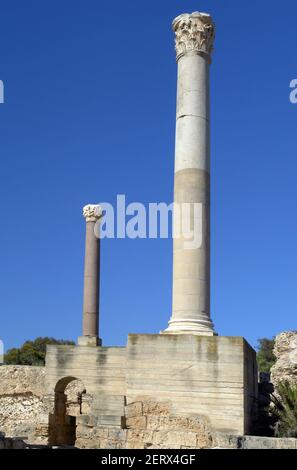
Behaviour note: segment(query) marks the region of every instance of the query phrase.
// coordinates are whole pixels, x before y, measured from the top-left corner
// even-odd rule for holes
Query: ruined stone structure
[[[41,367],[23,366],[0,366],[0,431],[11,437],[26,437],[30,441],[34,441],[36,427],[41,415],[44,411],[43,403],[45,368]]]
[[[165,400],[165,396],[153,382],[152,367],[142,373],[150,376],[150,380],[138,379],[144,381],[145,392],[136,396],[132,394],[127,397],[118,395],[117,382],[123,383],[120,388],[123,394],[125,380],[121,372],[126,369],[124,364],[128,355],[124,348],[88,348],[92,351],[99,351],[103,354],[113,349],[106,363],[106,367],[102,367],[104,360],[101,356],[101,380],[98,375],[94,394],[88,393],[84,383],[78,380],[62,379],[57,387],[57,404],[59,415],[56,422],[48,415],[52,396],[46,396],[47,386],[51,392],[52,387],[46,380],[45,367],[17,366],[0,366],[0,449],[12,448],[16,449],[51,443],[58,445],[68,445],[75,440],[75,446],[82,448],[105,448],[109,449],[142,448],[152,449],[165,448],[179,449],[196,448],[265,449],[297,449],[297,438],[278,438],[242,435],[228,429],[215,430],[217,425],[213,426],[213,415],[208,416],[199,401],[204,402],[202,383],[197,382],[196,397],[201,391],[199,400],[193,405],[191,412],[184,413],[176,405],[180,399],[186,403],[189,392],[182,392],[176,395],[177,401],[171,399]],[[297,332],[286,332],[276,336],[275,351],[277,359],[272,371],[272,379],[275,387],[279,381],[287,380],[296,383]],[[109,381],[109,388],[99,385],[102,380]],[[212,388],[208,394],[212,408],[211,397],[216,390]],[[179,377],[186,377],[186,364]],[[236,408],[230,406],[230,414],[237,413]],[[184,390],[189,390],[189,380],[184,385]],[[183,336],[185,342],[189,337],[195,340],[195,336]],[[61,357],[64,346],[60,346],[61,350],[57,355]],[[115,367],[116,351],[118,350],[117,367]],[[176,370],[169,366],[173,377]],[[95,358],[93,365],[95,370],[97,366]],[[170,375],[167,370],[167,376],[165,380],[169,380]],[[58,377],[52,377],[53,385]],[[180,387],[182,382],[178,382],[175,387]],[[153,339],[161,336],[152,334]],[[88,374],[84,375],[89,384]],[[119,356],[125,359],[122,364]],[[212,363],[211,356],[207,360]],[[110,378],[113,370],[114,378]],[[187,379],[191,380],[190,373]],[[72,369],[73,374],[77,373]]]
[[[83,211],[86,222],[86,238],[83,321],[83,333],[76,346],[49,346],[47,350],[43,406],[36,429],[36,438],[51,445],[74,445],[82,447],[115,448],[196,448],[216,446],[217,433],[243,435],[251,432],[255,415],[257,392],[257,370],[255,353],[243,338],[216,336],[210,314],[210,214],[209,133],[209,69],[214,37],[214,23],[208,14],[197,12],[178,16],[173,22],[178,66],[178,88],[176,134],[174,199],[177,204],[199,204],[202,209],[202,240],[198,247],[186,247],[184,238],[175,238],[173,253],[173,306],[168,328],[160,334],[129,334],[126,347],[103,347],[99,338],[99,270],[100,246],[93,229],[101,216],[100,206],[87,205]],[[75,380],[81,381],[81,389],[76,400],[70,406],[66,388]],[[190,226],[195,226],[197,215],[193,210],[189,215]],[[174,217],[175,229],[178,220]]]

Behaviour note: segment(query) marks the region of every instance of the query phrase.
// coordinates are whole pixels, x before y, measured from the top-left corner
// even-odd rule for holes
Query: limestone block
[[[136,429],[146,429],[147,425],[147,417],[145,416],[134,416],[136,417],[128,418],[126,420],[126,426],[129,430],[129,428]]]
[[[151,415],[149,414],[156,415],[169,415],[171,411],[172,405],[170,401],[159,402],[153,401],[148,401],[143,403],[143,414],[146,415]]]
[[[83,414],[81,415],[76,417],[76,424],[79,425],[86,426],[89,422],[90,417],[87,415],[83,415]]]
[[[109,428],[108,431],[108,439],[110,440],[125,441],[127,438],[127,430],[125,429],[121,429]]]
[[[93,432],[93,428],[86,426],[78,425],[76,428],[76,434],[77,438],[84,438],[84,439],[93,437],[94,433]]]
[[[168,429],[169,416],[159,415],[148,415],[147,418],[147,429],[154,430],[163,430]]]
[[[145,447],[144,443],[142,441],[138,440],[128,440],[126,446],[127,449],[144,449]]]
[[[165,415],[147,415],[147,428],[154,430],[187,430],[187,431],[191,430],[196,431],[196,429],[191,428],[189,425],[189,420],[186,416],[170,415],[169,416]],[[199,430],[200,432],[200,427]]]
[[[135,403],[128,404],[125,408],[125,416],[128,418],[132,418],[143,414],[143,406],[142,402],[133,402]]]
[[[101,439],[107,439],[108,437],[108,428],[104,427],[96,427],[94,430],[94,435],[97,439],[97,437]]]
[[[247,434],[251,431],[252,420],[257,394],[257,370],[255,354],[243,338],[237,337],[205,336],[185,335],[129,335],[126,355],[127,359],[126,376],[126,393],[130,400],[139,401],[140,396],[149,396],[150,400],[143,403],[143,415],[166,415],[191,416],[192,414],[208,416],[213,429],[231,434]],[[159,367],[151,367],[157,361]]]
[[[81,413],[85,414],[89,414],[90,413],[91,405],[90,401],[86,399],[83,398],[81,405]]]
[[[127,432],[127,441],[140,441],[148,444],[153,442],[153,431],[147,430],[129,429]]]
[[[100,443],[99,439],[93,438],[94,439],[86,438],[78,438],[75,443],[75,446],[81,449],[95,449],[100,448]]]
[[[216,447],[225,449],[229,448],[236,449],[240,448],[240,437],[235,435],[232,435],[221,432],[214,432],[212,435],[213,443],[213,447]]]
[[[2,365],[0,368],[0,395],[13,395],[29,393],[40,398],[44,395],[45,367],[29,366],[7,365]]]
[[[125,449],[126,447],[126,441],[116,440],[108,440],[107,447],[107,448],[114,449]]]
[[[200,432],[202,428],[203,429],[210,426],[210,424],[206,417],[202,416],[190,416],[188,419],[188,427],[192,430],[198,432]]]
[[[79,336],[77,342],[78,346],[91,347],[96,347],[101,345],[101,339],[96,336]]]
[[[293,438],[276,438],[270,437],[248,436],[244,436],[242,439],[242,447],[240,448],[247,449],[297,449],[297,439]]]
[[[89,415],[89,420],[87,424],[88,426],[92,427],[96,427],[98,422],[98,418],[97,417],[93,415]],[[84,415],[79,415],[82,416]]]
[[[183,448],[190,449],[193,447],[187,447],[185,446],[183,447],[177,444],[170,444],[170,448],[168,445],[158,445],[154,444],[154,445],[145,446],[146,449],[170,449],[179,449]]]
[[[195,448],[197,443],[197,434],[193,432],[181,431],[155,431],[153,435],[153,444],[162,445],[168,445],[170,449],[171,445],[179,445],[179,446],[183,445]]]
[[[118,415],[113,414],[115,415],[98,415],[98,424],[102,426],[116,426],[123,427],[123,417]]]
[[[212,448],[213,444],[212,436],[209,432],[206,432],[202,433],[197,433],[197,438],[196,447],[199,449],[207,449]]]
[[[187,417],[183,416],[174,415],[170,415],[168,419],[168,425],[167,423],[168,429],[175,430],[183,429],[188,431],[191,430],[195,431],[195,429],[190,429],[189,424],[189,420]]]
[[[106,449],[108,446],[108,439],[106,438],[102,438],[101,440],[100,438],[98,445],[99,443],[99,448],[102,449]]]

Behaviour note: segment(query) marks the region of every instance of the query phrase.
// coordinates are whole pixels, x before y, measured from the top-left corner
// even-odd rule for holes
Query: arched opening
[[[55,388],[55,394],[54,413],[50,414],[49,419],[50,428],[49,439],[49,445],[54,446],[74,446],[76,439],[76,417],[82,414],[82,400],[83,396],[86,392],[85,386],[81,381],[74,377],[69,376],[58,381]]]

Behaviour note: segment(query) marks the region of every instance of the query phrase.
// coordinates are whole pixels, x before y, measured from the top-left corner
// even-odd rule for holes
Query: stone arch
[[[72,376],[67,376],[60,379],[56,384],[54,391],[54,410],[49,416],[49,445],[54,446],[74,446],[76,439],[76,417],[82,414],[82,395],[87,392],[82,380]]]

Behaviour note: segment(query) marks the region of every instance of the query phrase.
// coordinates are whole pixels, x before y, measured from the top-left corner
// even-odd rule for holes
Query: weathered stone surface
[[[148,415],[147,418],[147,429],[154,430],[163,430],[168,428],[168,424],[169,420],[168,416],[160,415]]]
[[[95,431],[94,432],[95,437],[97,437],[101,439],[107,439],[108,437],[108,428],[102,427],[96,427]]]
[[[143,414],[143,406],[142,402],[133,402],[135,403],[128,404],[125,408],[125,416],[128,418],[132,418]]]
[[[159,445],[168,446],[169,449],[173,445],[177,445],[182,446],[180,445],[188,446],[194,448],[196,447],[197,437],[196,433],[184,431],[155,431],[153,437],[153,443]]]
[[[90,416],[86,415],[81,415],[76,417],[76,421],[77,425],[86,426],[89,424]]]
[[[127,441],[138,441],[146,443],[152,443],[153,441],[153,435],[154,435],[153,431],[147,430],[129,429],[127,432]]]
[[[126,351],[126,392],[129,402],[140,401],[140,397],[149,397],[148,404],[144,402],[143,415],[168,415],[172,414],[181,416],[201,415],[208,416],[213,429],[234,434],[250,433],[253,422],[258,387],[257,382],[257,369],[255,353],[242,337],[235,337],[181,335],[129,335]],[[155,360],[155,351],[158,351],[158,367],[151,367]]]
[[[154,449],[169,449],[169,446],[167,445],[159,445],[155,444],[153,445],[145,446],[145,448],[153,450]],[[177,449],[186,448],[188,449],[192,447],[190,447],[182,446],[174,444],[170,444],[170,449]]]
[[[28,393],[40,398],[44,395],[44,388],[45,368],[43,367],[26,366],[10,365],[0,367],[0,396],[13,395],[24,395]]]
[[[0,430],[5,432],[8,437],[16,437],[20,436],[26,438],[26,442],[40,444],[46,444],[48,435],[48,416],[54,406],[54,396],[52,401],[48,402],[45,396],[45,367],[23,366],[13,366],[0,366]],[[81,418],[80,415],[84,404],[84,411],[89,411],[90,407],[91,399],[90,395],[84,395],[84,386],[80,380],[74,380],[69,383],[65,389],[67,415],[76,416],[85,422],[88,418]],[[85,397],[79,401],[80,396]]]
[[[239,436],[226,434],[227,433],[218,432],[214,432],[212,435],[212,443],[213,447],[218,448],[227,449],[231,448],[232,449],[238,449],[240,446],[240,440]]]
[[[43,413],[43,405],[41,400],[37,397],[30,394],[25,395],[7,396],[0,396],[0,429],[4,431],[9,436],[31,436],[34,432],[39,415]]]
[[[145,447],[143,441],[139,440],[128,440],[125,448],[130,449],[144,449]]]
[[[148,401],[143,403],[143,414],[146,415],[151,415],[149,414],[156,415],[169,415],[171,411],[172,407],[172,403],[168,401],[163,402],[149,401]]]
[[[88,438],[79,438],[78,440],[77,438],[76,445],[77,447],[83,449],[93,449],[100,448],[100,440],[98,439],[92,438],[94,439]],[[102,448],[104,448],[103,446]]]
[[[297,439],[291,438],[274,438],[270,437],[248,436],[244,436],[241,441],[241,448],[244,449],[297,449]]]
[[[271,370],[271,380],[276,387],[278,382],[287,380],[292,383],[297,383],[297,332],[291,331],[293,332],[284,332],[278,335],[275,339],[274,353],[277,359],[274,365]]]
[[[110,440],[119,441],[125,441],[127,438],[127,430],[125,429],[117,429],[112,428],[108,429],[108,437]]]
[[[126,426],[129,430],[129,428],[146,429],[147,423],[147,417],[145,416],[134,416],[136,417],[128,418],[126,420]]]
[[[45,367],[21,366],[10,365],[12,366],[0,366],[0,430],[5,432],[8,437],[24,437],[29,442],[34,441],[35,429],[39,421],[39,417],[44,414],[44,405],[42,399],[44,392]],[[39,429],[40,433],[45,433],[45,429]],[[16,445],[14,440],[14,446]]]
[[[80,448],[125,449],[139,449],[143,448],[152,449],[174,449],[217,448],[250,449],[256,448],[263,449],[297,449],[297,439],[284,438],[282,439],[232,435],[220,432],[213,432],[209,420],[205,416],[190,414],[171,414],[172,405],[170,401],[156,401],[149,399],[139,400],[125,407],[126,416],[124,421],[126,428],[98,425],[98,417],[92,414],[76,416],[76,446]],[[7,389],[9,391],[18,390],[20,393],[0,396],[0,422],[7,421],[10,436],[24,436],[29,435],[29,443],[35,431],[34,444],[46,444],[49,430],[48,417],[48,412],[41,408],[43,404],[40,397],[30,392],[29,384],[15,384],[10,382]],[[68,386],[66,404],[77,406],[75,402],[79,394],[83,392],[80,381],[74,381]],[[25,442],[21,439],[4,438],[0,431],[0,448],[22,448],[26,446]],[[12,374],[13,380],[17,380],[21,377],[31,377],[35,373],[40,374],[40,368],[34,368],[28,373],[19,366],[17,373]],[[282,336],[282,352],[287,353],[287,346],[284,345]],[[117,397],[113,397],[115,404],[119,401]],[[35,390],[36,381],[33,380],[33,390]],[[91,394],[87,401],[93,402]],[[7,373],[2,365],[3,375]],[[71,415],[66,418],[72,421]],[[112,406],[112,401],[106,403]],[[21,393],[24,389],[27,393]],[[289,341],[291,347],[293,342]]]
[[[204,432],[204,431],[209,429],[210,427],[210,423],[207,417],[203,416],[192,416],[188,418],[188,420],[187,425],[188,429],[196,432]]]

